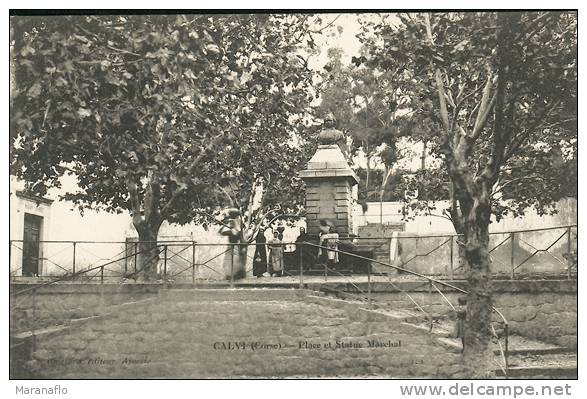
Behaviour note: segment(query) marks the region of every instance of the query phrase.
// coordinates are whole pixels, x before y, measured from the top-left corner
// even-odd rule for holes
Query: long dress
[[[339,263],[339,258],[337,250],[338,250],[338,241],[339,235],[336,233],[328,233],[321,236],[322,245],[328,248],[327,253],[327,257],[329,262],[335,263]]]
[[[295,251],[296,255],[295,257],[298,267],[301,263],[303,267],[308,267],[309,257],[311,251],[304,247],[303,243],[309,240],[307,233],[301,233],[296,239]]]
[[[235,279],[239,279],[245,277],[246,250],[248,249],[243,245],[237,245],[241,242],[240,237],[240,226],[236,219],[232,219],[227,224],[227,226],[223,226],[220,230],[220,235],[228,236],[229,242],[224,258],[223,265],[224,273],[226,279],[231,279],[231,275]]]
[[[280,273],[284,270],[283,255],[284,250],[280,240],[277,238],[273,238],[267,241],[270,250],[269,260],[270,268],[270,273]]]
[[[267,240],[266,239],[263,232],[260,231],[256,237],[256,243],[257,243],[253,260],[253,275],[258,277],[264,274],[267,270],[267,257],[266,246],[265,244]]]
[[[295,241],[295,231],[291,229],[284,231],[284,237],[283,241],[287,243],[284,246],[284,266],[285,270],[290,270],[296,267],[296,256],[295,252],[296,248]]]

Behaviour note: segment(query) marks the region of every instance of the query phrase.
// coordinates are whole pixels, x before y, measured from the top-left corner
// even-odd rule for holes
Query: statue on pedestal
[[[336,120],[332,112],[325,117],[322,130],[318,136],[318,140],[321,145],[338,145],[345,140],[344,134],[340,131],[336,129]]]

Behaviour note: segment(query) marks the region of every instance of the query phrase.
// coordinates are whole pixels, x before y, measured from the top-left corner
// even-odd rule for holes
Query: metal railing
[[[492,260],[491,272],[495,278],[503,277],[513,279],[526,276],[565,276],[569,279],[577,276],[577,224],[554,227],[489,233],[489,252]],[[401,233],[395,237],[398,243],[397,265],[410,270],[453,279],[464,275],[466,271],[465,263],[460,261],[463,249],[462,234],[410,235]],[[353,237],[348,240],[353,240],[360,248],[370,249],[376,258],[389,257],[389,244],[393,237]],[[434,257],[434,262],[429,262],[430,257]]]
[[[109,265],[119,261],[123,261],[129,257],[135,257],[148,251],[138,251],[96,266],[73,272],[69,272],[48,281],[34,282],[31,286],[14,290],[12,286],[9,298],[10,316],[10,372],[11,378],[35,378],[25,364],[35,350],[37,336],[46,333],[50,333],[66,328],[68,322],[72,322],[71,318],[66,318],[58,323],[54,319],[42,320],[39,316],[40,311],[38,302],[39,294],[43,292],[45,288],[56,284],[83,280],[84,283],[93,283],[98,275],[100,287],[104,287],[105,279],[105,271]],[[24,327],[21,325],[14,328],[14,318],[23,313],[23,304],[18,301],[28,301],[24,307],[29,308],[31,315],[27,319]],[[165,250],[157,248],[148,250],[149,255],[144,262],[145,267],[151,267],[154,260]],[[85,317],[78,315],[78,321],[95,317],[94,312],[89,309],[76,308],[75,312],[86,313]],[[122,279],[136,277],[142,272],[143,267],[130,274],[120,275]],[[103,290],[99,289],[99,303],[103,306]]]
[[[352,286],[356,294],[340,289],[336,290],[339,295],[353,296],[368,303],[370,308],[374,305],[373,282],[386,284],[406,296],[420,314],[420,318],[432,331],[439,320],[458,311],[441,287],[462,294],[468,294],[465,290],[440,278],[453,278],[459,275],[457,264],[459,235],[435,235],[430,236],[397,236],[399,251],[395,265],[376,256],[378,251],[385,252],[384,246],[389,246],[391,237],[342,237],[338,248],[334,249],[309,242],[270,244],[283,247],[294,244],[296,250],[283,265],[283,274],[292,277],[300,288],[306,287],[306,282],[318,277],[327,282],[334,277]],[[160,241],[154,244],[152,259],[143,260],[143,266],[138,264],[142,242],[41,241],[42,259],[54,265],[59,273],[34,282],[34,286],[27,287],[11,293],[11,301],[30,293],[32,300],[32,337],[41,326],[34,325],[37,293],[44,287],[54,284],[73,281],[122,283],[137,277],[144,271],[142,267],[156,268],[157,282],[164,284],[227,281],[234,288],[241,277],[249,277],[254,270],[250,266],[255,260],[250,249],[262,247],[266,248],[265,265],[258,261],[256,267],[267,268],[271,254],[265,243],[200,243],[193,241]],[[493,264],[497,264],[494,275],[504,275],[513,278],[538,270],[547,269],[570,278],[576,274],[577,225],[552,228],[490,233],[490,252]],[[450,311],[440,315],[430,312],[392,277],[404,274],[428,284],[428,294],[438,294]],[[492,320],[491,332],[497,339],[503,372],[507,377],[509,331],[508,322],[500,311],[494,307],[493,312],[498,321]],[[10,245],[11,279],[22,270],[13,257],[22,260],[23,240],[11,240]],[[317,256],[318,250],[335,252],[342,258],[338,265],[332,265]],[[421,261],[432,257],[443,273],[422,266]],[[356,277],[356,273],[366,277],[366,290]],[[110,244],[109,250],[104,256],[99,249]],[[548,267],[540,264],[549,259]],[[333,289],[323,285],[324,290]],[[497,322],[503,327],[495,328]]]
[[[542,276],[546,275],[575,277],[577,273],[577,224],[557,227],[490,233],[490,245],[489,252],[492,260],[491,271],[494,277],[514,278],[531,275]],[[11,240],[9,246],[11,278],[28,275],[49,276],[59,276],[65,273],[75,274],[79,270],[83,270],[116,259],[105,271],[108,278],[136,271],[139,241],[39,241],[39,253],[32,257],[38,258],[36,270],[23,270],[23,240]],[[460,236],[456,234],[430,235],[399,235],[395,238],[397,242],[397,256],[393,263],[400,268],[450,279],[462,277],[465,272],[464,263],[459,261],[461,248]],[[181,268],[192,270],[193,280],[221,278],[223,273],[217,273],[220,256],[234,248],[225,243],[204,243],[174,240],[157,242],[157,245],[167,245],[167,250],[159,269],[161,275],[166,274],[161,269],[167,266],[177,269],[171,275],[178,273]],[[340,237],[341,242],[347,243],[354,253],[368,253],[370,258],[381,260],[390,260],[390,242],[393,237]],[[243,245],[252,246],[256,243],[234,244],[238,249]],[[352,272],[363,273],[367,269],[356,268]],[[120,258],[122,254],[135,254]],[[383,268],[380,272],[384,274],[388,271]],[[252,255],[245,253],[249,260]],[[372,272],[378,273],[377,266]]]
[[[339,250],[311,243],[305,242],[304,245],[321,249],[325,251],[331,251],[378,264],[388,268],[394,269],[426,280],[430,286],[429,294],[432,294],[432,287],[437,292],[450,307],[452,312],[457,312],[457,309],[437,286],[437,284],[466,295],[469,292],[452,284],[431,277],[396,266],[384,262]],[[504,364],[499,366],[507,379],[508,365],[508,350],[509,332],[508,321],[496,307],[492,306],[492,312],[498,316],[503,325],[504,337],[504,345],[501,345],[500,338],[495,329],[493,321],[490,327],[493,335],[497,340],[500,354]],[[424,320],[428,321],[429,325],[429,330],[431,333],[434,327],[435,316],[425,311],[422,305],[418,304],[411,295],[389,279],[388,283],[397,290],[405,294],[418,310],[424,314]],[[369,305],[372,305],[371,288],[371,267],[368,266],[367,292]],[[361,289],[360,293],[365,293]],[[358,288],[354,283],[354,287]]]

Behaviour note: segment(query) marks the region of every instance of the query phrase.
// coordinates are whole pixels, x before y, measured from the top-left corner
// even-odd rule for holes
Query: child
[[[458,304],[456,308],[456,316],[457,318],[455,328],[455,337],[461,338],[462,347],[462,351],[464,351],[464,347],[465,343],[464,338],[464,333],[466,314],[466,309],[467,301],[465,296],[459,296],[458,299]]]
[[[339,262],[338,252],[338,242],[339,236],[331,225],[327,234],[322,234],[320,238],[320,245],[329,248],[326,252],[327,258],[327,264],[332,267]]]

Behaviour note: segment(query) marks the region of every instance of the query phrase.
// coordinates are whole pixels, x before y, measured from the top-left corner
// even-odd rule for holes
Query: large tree
[[[61,196],[81,207],[116,212],[129,211],[141,242],[139,262],[147,277],[154,273],[157,235],[163,221],[186,223],[206,213],[201,210],[220,203],[218,192],[227,192],[228,180],[240,187],[237,206],[247,209],[252,193],[259,192],[274,201],[289,195],[296,184],[291,177],[302,153],[293,143],[304,140],[304,115],[309,102],[308,88],[310,72],[296,55],[308,29],[308,18],[291,15],[176,15],[136,16],[12,17],[11,134],[11,173],[29,183],[27,188],[41,195],[50,187],[61,187],[60,177],[69,173],[77,178],[77,188]],[[264,191],[258,188],[264,179]],[[266,195],[276,188],[280,192]]]
[[[464,362],[471,377],[484,376],[491,369],[490,326],[492,303],[488,228],[493,216],[498,218],[508,212],[521,213],[531,205],[545,212],[559,197],[573,191],[553,181],[562,170],[571,170],[576,153],[577,122],[577,21],[575,13],[550,12],[504,13],[472,12],[468,13],[416,14],[401,15],[399,24],[372,23],[369,28],[380,38],[385,38],[383,45],[372,44],[368,61],[380,67],[404,67],[413,82],[401,89],[413,100],[411,104],[417,117],[439,127],[430,138],[433,150],[443,161],[443,168],[448,179],[451,205],[447,212],[457,232],[461,234],[466,262],[469,292],[466,320]]]

